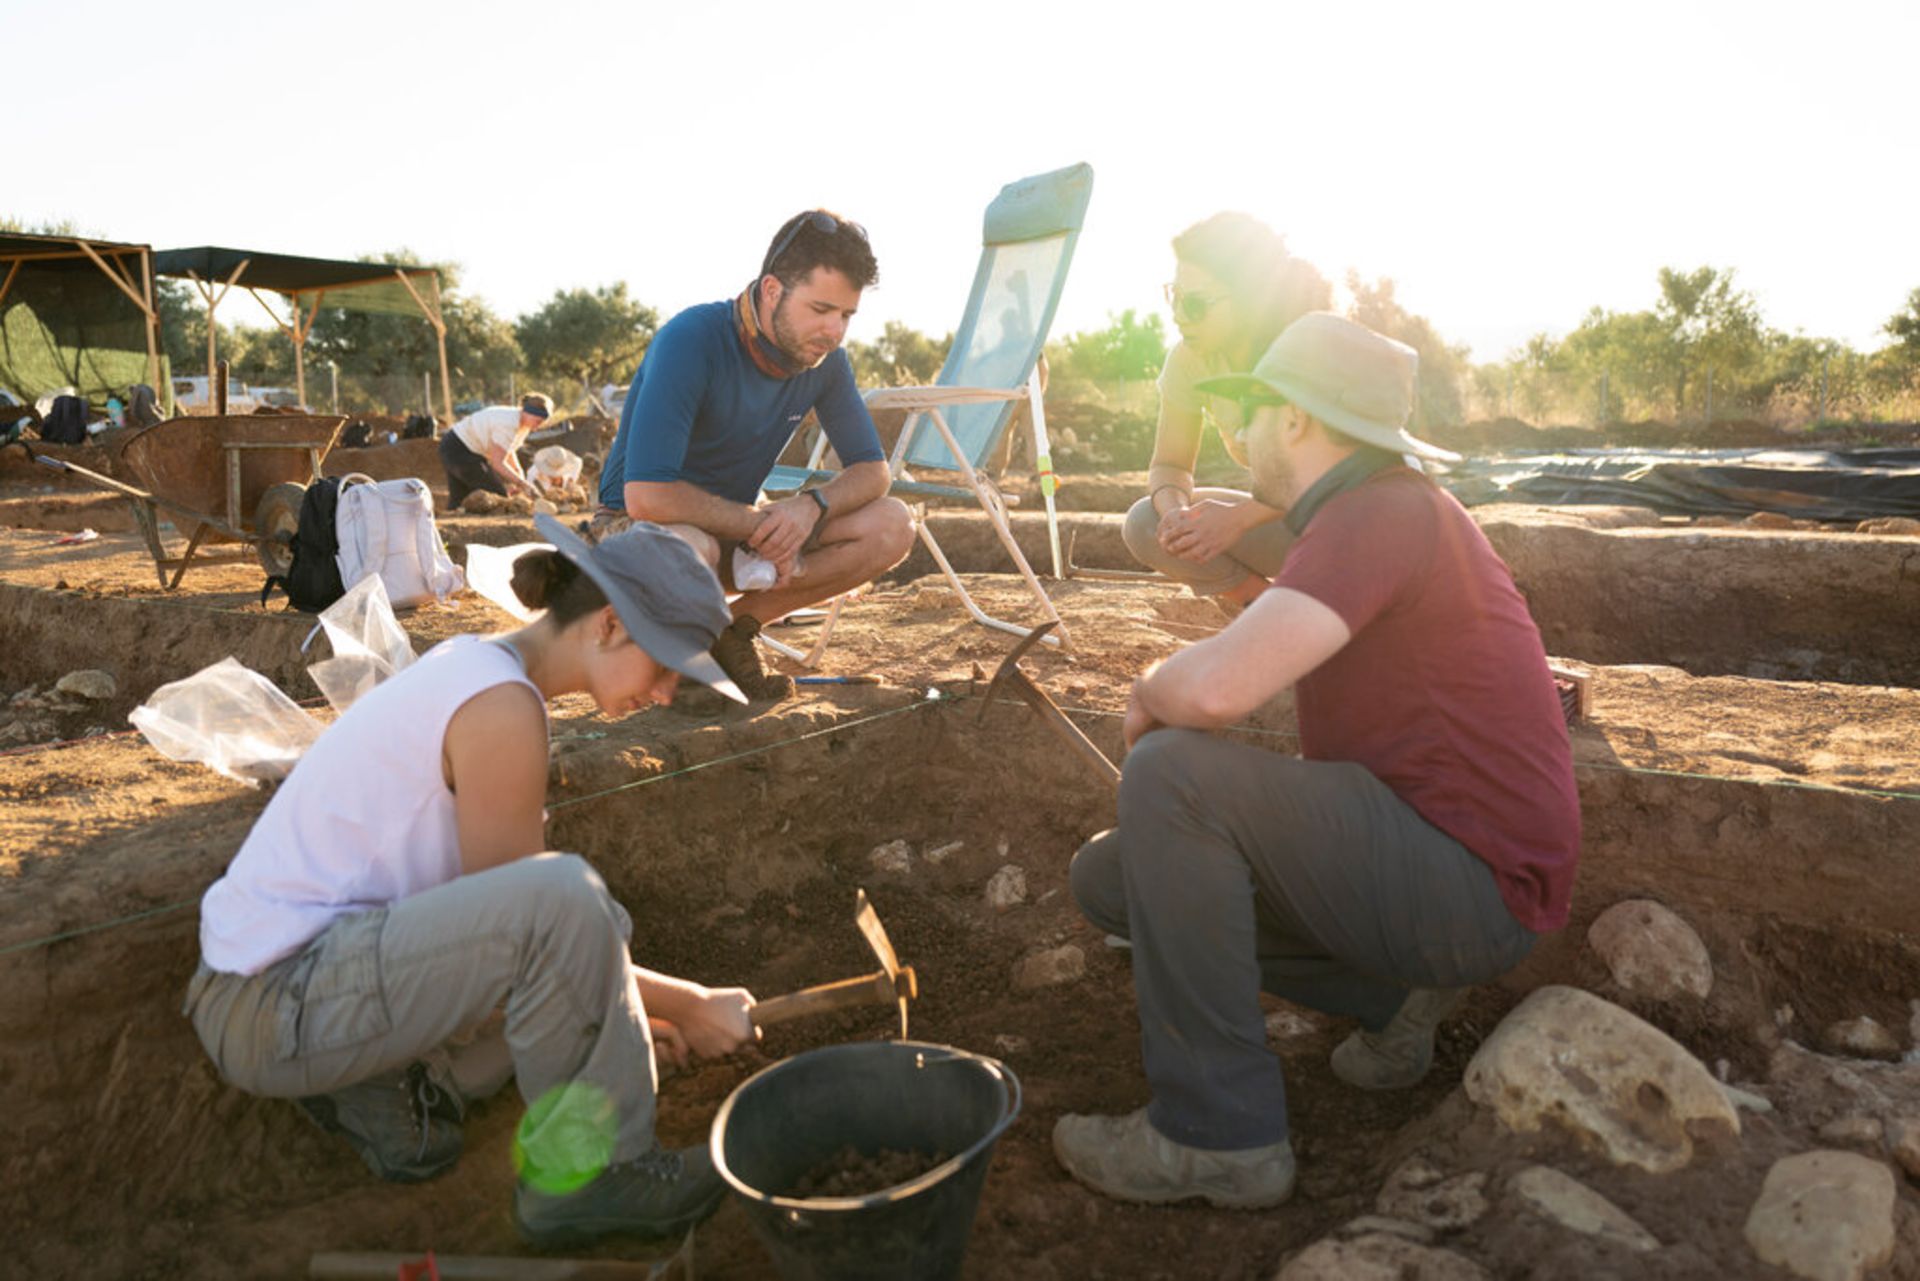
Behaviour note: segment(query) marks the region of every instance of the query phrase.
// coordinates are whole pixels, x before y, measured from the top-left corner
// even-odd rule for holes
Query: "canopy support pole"
[[[216,345],[216,328],[215,313],[220,302],[234,285],[249,264],[250,259],[242,259],[222,285],[217,296],[211,286],[194,271],[189,270],[187,274],[201,294],[207,305],[207,335],[209,403],[217,380],[215,367]]]
[[[453,420],[448,361],[446,351],[446,327],[440,312],[440,298],[437,272],[431,274],[433,301],[431,306],[409,278],[405,268],[396,267],[395,274],[413,297],[436,334],[437,338],[445,421],[450,424]],[[426,409],[431,414],[430,402]]]
[[[144,293],[135,287],[131,278],[131,272],[116,253],[112,265],[86,240],[76,240],[76,244],[85,254],[142,312],[148,352],[148,374],[150,386],[158,383],[157,312],[152,299],[150,260],[146,251],[141,251],[141,262],[145,287]]]

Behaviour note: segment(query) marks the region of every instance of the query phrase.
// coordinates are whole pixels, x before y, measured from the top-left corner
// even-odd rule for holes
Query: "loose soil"
[[[1263,1213],[1125,1206],[1086,1192],[1054,1165],[1047,1135],[1064,1111],[1126,1112],[1145,1101],[1129,965],[1073,909],[1065,869],[1078,842],[1113,821],[1113,795],[1018,704],[980,705],[985,680],[1014,641],[968,622],[942,580],[909,575],[850,605],[820,670],[882,676],[881,686],[817,687],[782,705],[705,714],[670,707],[611,722],[574,697],[554,709],[550,840],[589,855],[635,918],[635,955],[655,968],[771,994],[867,971],[872,957],[850,920],[855,886],[867,887],[899,953],[921,976],[912,1033],[1004,1059],[1024,1084],[1025,1110],[996,1147],[966,1265],[967,1278],[1270,1277],[1285,1256],[1365,1212],[1398,1162],[1420,1154],[1448,1172],[1487,1170],[1493,1210],[1444,1242],[1501,1276],[1781,1276],[1753,1262],[1739,1231],[1772,1158],[1812,1146],[1825,1113],[1783,1108],[1664,1180],[1606,1166],[1554,1136],[1505,1135],[1458,1093],[1464,1064],[1507,1010],[1537,984],[1570,981],[1637,1008],[1736,1081],[1760,1082],[1786,1030],[1812,1042],[1831,1021],[1866,1014],[1904,1033],[1920,980],[1910,912],[1920,889],[1920,692],[1910,688],[1694,674],[1671,665],[1596,666],[1593,718],[1573,731],[1587,832],[1575,922],[1442,1028],[1436,1072],[1412,1091],[1371,1096],[1340,1085],[1325,1060],[1351,1025],[1271,1001],[1270,1040],[1286,1069],[1301,1185],[1286,1207]],[[376,1185],[346,1147],[311,1129],[287,1103],[249,1098],[219,1082],[176,1010],[197,954],[193,907],[264,805],[264,793],[156,756],[117,717],[155,685],[234,651],[299,697],[307,618],[260,610],[245,567],[190,572],[184,592],[163,598],[136,543],[122,536],[58,550],[41,531],[0,531],[5,621],[67,619],[74,646],[107,657],[121,686],[109,736],[0,756],[0,1079],[10,1101],[0,1159],[0,1215],[17,1224],[6,1265],[27,1276],[300,1276],[314,1251],[375,1250],[521,1255],[509,1218],[511,1133],[521,1107],[512,1090],[475,1106],[457,1169],[427,1186]],[[1167,585],[1074,580],[1050,586],[1076,642],[1069,652],[1035,651],[1025,666],[1114,758],[1128,683],[1142,667],[1225,624],[1218,608]],[[1677,1008],[1636,1007],[1581,944],[1587,922],[1619,897],[1658,896],[1702,931],[1719,972],[1712,998]],[[726,1094],[759,1068],[813,1046],[898,1033],[894,1013],[876,1007],[771,1029],[758,1048],[664,1077],[660,1131],[669,1144],[699,1143]],[[1631,1260],[1530,1217],[1497,1191],[1519,1165],[1542,1159],[1588,1182],[1654,1231],[1664,1249]],[[760,1278],[770,1268],[738,1205],[728,1204],[697,1236],[703,1278]],[[471,596],[408,616],[416,647],[509,621]],[[1071,944],[1085,953],[1086,977],[1059,987],[1017,992],[1010,974],[1033,951]],[[1920,1193],[1901,1189],[1890,1277],[1920,1277]],[[58,677],[61,656],[0,645],[0,695]],[[1036,616],[1016,579],[968,574],[987,609],[1023,623]],[[1291,747],[1291,706],[1282,698],[1239,731],[1245,741]],[[985,882],[1007,862],[1025,869],[1027,900],[1001,913],[985,901]],[[897,839],[913,851],[905,872],[876,869],[870,852]],[[1772,654],[1764,615],[1718,619]],[[520,541],[524,522],[473,523],[474,541]],[[647,1247],[613,1242],[590,1254],[642,1258]]]
[[[777,1194],[798,1198],[859,1198],[914,1180],[950,1160],[952,1153],[908,1151],[884,1149],[868,1154],[848,1145],[803,1174],[791,1188]]]

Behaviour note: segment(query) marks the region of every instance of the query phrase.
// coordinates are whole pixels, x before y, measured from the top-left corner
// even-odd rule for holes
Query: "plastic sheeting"
[[[1746,515],[1766,511],[1803,519],[1848,522],[1891,516],[1920,517],[1920,448],[1855,449],[1851,450],[1591,451],[1513,456],[1488,460],[1470,459],[1451,468],[1441,479],[1467,505],[1504,501],[1559,505],[1621,504],[1646,507],[1669,515]]]

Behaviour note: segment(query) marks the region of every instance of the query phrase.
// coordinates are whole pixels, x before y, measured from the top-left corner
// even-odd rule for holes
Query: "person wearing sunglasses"
[[[1262,991],[1360,1024],[1331,1054],[1332,1075],[1355,1089],[1410,1088],[1433,1068],[1436,1028],[1467,992],[1520,964],[1541,934],[1567,924],[1582,829],[1568,733],[1539,632],[1509,571],[1461,503],[1402,457],[1457,458],[1407,433],[1418,359],[1413,349],[1330,312],[1312,312],[1288,327],[1248,372],[1202,382],[1199,390],[1253,405],[1245,437],[1258,501],[1281,511],[1295,541],[1271,586],[1220,632],[1171,656],[1135,681],[1122,731],[1127,744],[1114,828],[1083,845],[1069,866],[1072,893],[1092,925],[1129,939],[1149,1103],[1126,1116],[1064,1115],[1052,1134],[1056,1157],[1077,1180],[1116,1199],[1162,1203],[1198,1197],[1222,1207],[1270,1207],[1291,1195],[1296,1178],[1282,1065],[1266,1044]],[[1299,724],[1299,755],[1216,734],[1291,687]]]
[[[1331,288],[1312,266],[1290,255],[1282,238],[1258,220],[1242,213],[1220,213],[1187,229],[1174,239],[1175,276],[1164,290],[1181,338],[1168,354],[1159,380],[1160,406],[1147,495],[1133,505],[1123,529],[1127,546],[1140,562],[1189,585],[1196,594],[1217,596],[1237,611],[1278,570],[1291,540],[1276,511],[1240,489],[1195,486],[1195,470],[1205,429],[1210,423],[1220,434],[1230,458],[1245,467],[1247,460],[1240,434],[1246,420],[1236,400],[1199,391],[1199,381],[1249,367],[1283,329],[1301,314],[1330,305]]]
[[[733,619],[712,653],[729,676],[756,702],[785,698],[794,688],[791,678],[765,672],[753,640],[762,625],[865,583],[906,557],[914,532],[907,506],[888,495],[891,477],[875,425],[856,387],[843,342],[864,290],[875,284],[879,270],[864,227],[819,208],[793,216],[776,231],[752,281],[735,298],[695,306],[676,315],[655,335],[631,384],[602,474],[591,536],[604,538],[634,520],[656,521],[688,541],[731,589],[737,551],[748,551],[774,566],[773,585],[740,592],[731,605]],[[842,466],[833,480],[771,502],[761,497],[761,486],[785,445],[809,414],[815,414]]]

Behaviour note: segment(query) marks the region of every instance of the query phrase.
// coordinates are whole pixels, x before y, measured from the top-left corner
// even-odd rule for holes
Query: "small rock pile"
[[[503,496],[483,490],[471,491],[460,504],[460,512],[471,515],[512,515],[531,516],[537,512],[552,515],[589,512],[594,505],[583,486],[577,484],[566,488],[547,491],[547,497],[529,498],[524,495]]]
[[[0,702],[0,750],[99,735],[109,732],[102,706],[117,694],[117,684],[110,673],[94,669],[84,669],[67,673],[46,690],[32,684]]]

